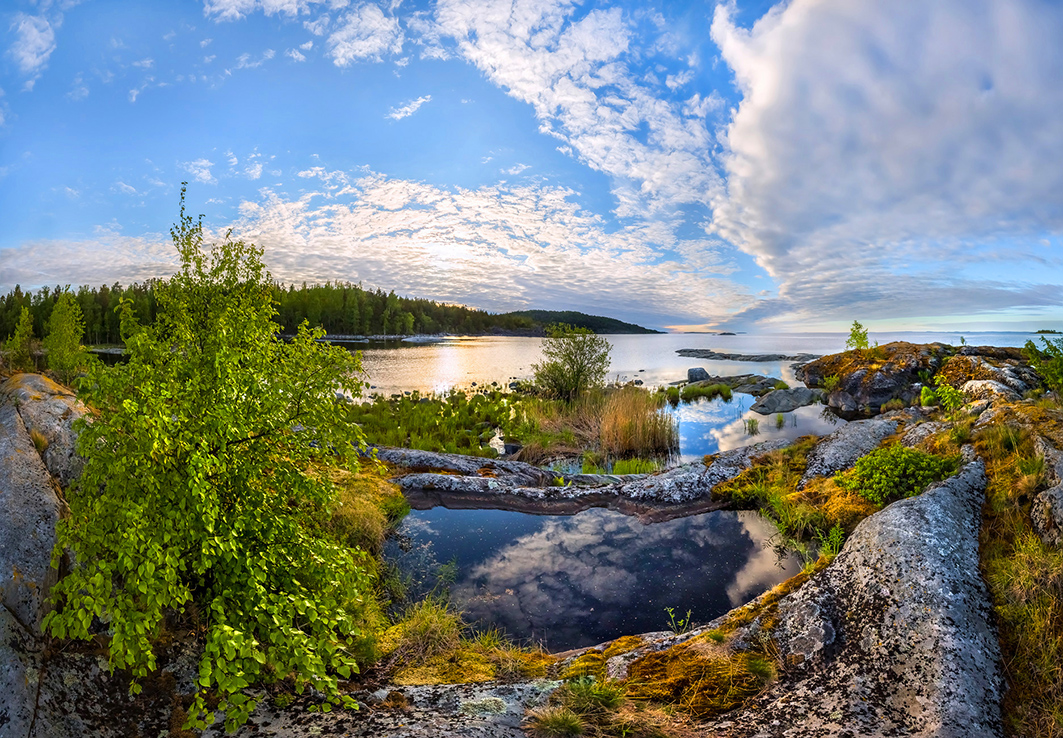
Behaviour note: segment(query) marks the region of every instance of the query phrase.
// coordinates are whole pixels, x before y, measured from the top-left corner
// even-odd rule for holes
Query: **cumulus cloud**
[[[399,53],[402,49],[404,34],[396,18],[385,14],[377,5],[363,4],[350,11],[339,21],[338,26],[329,36],[327,40],[328,52],[336,66],[345,67],[359,61],[381,61],[384,54]]]
[[[396,120],[400,120],[413,114],[423,105],[431,100],[431,95],[426,95],[407,102],[405,105],[391,109],[386,117]]]
[[[8,51],[9,56],[14,60],[22,74],[28,78],[25,84],[26,89],[32,89],[56,47],[53,25],[43,15],[35,16],[22,13],[17,13],[10,27],[15,33],[16,39]]]
[[[308,14],[315,6],[334,4],[329,0],[204,0],[204,14],[217,20],[237,20],[255,12],[261,12],[268,16],[277,15],[295,16]]]
[[[853,317],[854,311],[881,318],[941,314],[975,314],[1017,307],[1060,305],[1058,255],[1040,255],[1035,243],[1043,234],[1063,232],[1063,168],[1045,164],[1063,160],[1063,46],[1063,7],[1029,0],[958,0],[888,7],[868,0],[795,1],[776,7],[747,30],[734,23],[734,5],[717,5],[711,32],[742,93],[742,100],[725,134],[726,192],[715,201],[714,229],[748,252],[779,282],[779,297],[759,304],[747,317],[765,319],[788,312],[792,319]],[[997,261],[1004,270],[988,275],[978,263]],[[1017,279],[1015,265],[1031,267]]]
[[[242,203],[236,227],[241,236],[266,247],[266,258],[274,274],[287,281],[323,281],[341,273],[404,293],[476,305],[491,310],[510,310],[522,306],[559,304],[593,313],[605,312],[664,324],[674,316],[686,316],[691,322],[723,318],[753,302],[742,289],[723,277],[728,266],[707,257],[701,270],[679,262],[673,254],[684,242],[675,235],[674,225],[640,223],[617,229],[608,228],[599,216],[580,208],[571,189],[541,185],[498,186],[453,190],[367,172],[351,174],[313,167],[298,174],[316,189],[294,200],[266,189],[261,200]],[[702,251],[713,252],[710,245],[702,244]]]

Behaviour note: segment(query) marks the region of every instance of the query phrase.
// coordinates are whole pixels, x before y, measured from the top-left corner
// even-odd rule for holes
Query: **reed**
[[[625,387],[609,395],[605,404],[601,420],[599,437],[602,450],[615,457],[624,457],[666,454],[678,445],[678,431],[674,417],[664,410],[660,397],[636,387]]]

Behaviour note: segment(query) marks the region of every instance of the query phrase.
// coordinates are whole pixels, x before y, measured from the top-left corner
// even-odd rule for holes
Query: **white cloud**
[[[68,99],[75,101],[84,100],[89,94],[89,89],[85,84],[82,75],[78,74],[74,79],[70,90],[67,94]]]
[[[204,14],[209,17],[213,16],[218,21],[237,20],[255,12],[263,12],[266,16],[279,15],[295,16],[308,14],[312,8],[322,4],[327,4],[330,0],[204,0]]]
[[[302,62],[306,61],[306,56],[299,51],[294,49],[288,49],[285,55],[297,62]]]
[[[206,38],[200,41],[200,48],[204,48],[212,43],[213,39],[211,38]]]
[[[131,103],[135,103],[140,94],[147,89],[154,85],[155,79],[154,77],[148,77],[137,87],[129,90],[129,99]]]
[[[203,58],[203,62],[204,64],[208,64],[212,62],[216,57],[216,55],[208,55]]]
[[[302,44],[301,44],[299,48],[304,51],[309,51],[313,48],[314,44],[314,40],[310,40]]]
[[[950,314],[1059,303],[1059,263],[1037,268],[1031,243],[1048,232],[1063,233],[1063,167],[1045,164],[1063,160],[1063,45],[1063,6],[1023,0],[960,0],[888,6],[868,0],[796,1],[775,8],[747,31],[733,23],[733,6],[718,5],[711,31],[742,92],[742,100],[725,134],[727,191],[716,203],[713,225],[722,236],[746,250],[780,283],[779,299],[762,303],[750,317],[790,313],[793,319]],[[976,269],[983,260],[1000,264],[1000,270]],[[1026,277],[1013,276],[1026,264]]]
[[[8,51],[9,56],[14,60],[22,74],[29,78],[25,84],[26,89],[32,89],[35,82],[47,64],[49,58],[56,48],[54,28],[44,16],[35,16],[17,13],[10,27],[16,34],[16,39]]]
[[[392,54],[401,52],[404,39],[403,33],[396,18],[388,16],[376,5],[366,4],[357,7],[348,13],[340,20],[338,28],[329,35],[327,42],[329,53],[336,66],[345,67],[362,60],[381,61],[384,54]]]
[[[572,190],[540,185],[483,187],[474,190],[441,188],[408,180],[391,179],[368,171],[350,174],[313,166],[298,175],[319,188],[293,200],[264,188],[262,200],[242,203],[236,229],[240,236],[263,246],[272,272],[283,281],[322,281],[343,273],[396,291],[501,310],[536,304],[556,304],[598,313],[656,316],[661,324],[682,315],[694,322],[721,319],[752,304],[752,299],[723,276],[729,269],[711,263],[715,245],[701,240],[692,248],[705,255],[705,268],[696,269],[670,255],[687,243],[675,236],[675,223],[641,223],[617,229],[608,228],[600,218],[575,204]]]
[[[137,194],[137,190],[133,187],[123,182],[119,181],[115,183],[114,189],[123,194],[132,195]]]
[[[214,163],[204,158],[182,163],[179,165],[183,170],[191,174],[196,181],[209,184],[216,184],[217,181],[210,171]]]
[[[275,55],[275,51],[267,48],[259,59],[252,61],[249,53],[241,54],[237,59],[236,69],[252,69],[260,67],[267,61],[271,60]]]
[[[627,64],[643,64],[631,23],[619,8],[592,10],[574,21],[574,3],[569,0],[440,0],[436,14],[441,29],[457,40],[460,53],[507,93],[532,105],[541,123],[540,130],[561,139],[584,163],[611,176],[620,216],[638,216],[647,212],[667,212],[687,203],[708,205],[721,187],[711,156],[712,137],[703,120],[683,115],[680,104],[660,99],[655,88],[644,84]]]
[[[509,168],[501,170],[503,173],[515,176],[519,175],[531,167],[532,166],[522,163],[517,163],[517,164]]]
[[[694,74],[693,70],[688,69],[678,73],[667,75],[665,84],[669,89],[674,91],[681,87],[690,83],[694,78]]]
[[[322,36],[327,32],[331,19],[327,14],[325,14],[312,21],[305,21],[303,26],[315,36]]]
[[[132,63],[132,66],[143,69],[151,69],[154,65],[154,60],[150,58],[146,58]]]
[[[250,162],[246,167],[244,171],[245,176],[252,180],[256,180],[260,178],[263,170],[263,166],[261,162]]]
[[[405,105],[391,109],[386,117],[395,120],[400,120],[413,114],[424,104],[431,101],[431,95],[426,95],[407,102]]]

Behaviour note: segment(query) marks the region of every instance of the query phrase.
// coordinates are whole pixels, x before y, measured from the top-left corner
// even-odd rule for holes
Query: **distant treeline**
[[[650,332],[643,328],[611,319],[571,312],[559,313],[540,311],[500,314],[427,300],[397,296],[394,291],[370,290],[354,284],[329,282],[323,285],[275,286],[274,297],[278,313],[277,320],[286,332],[293,332],[305,318],[312,326],[322,326],[330,335],[406,335],[444,332],[469,335],[492,334],[539,335],[547,323],[564,322],[602,332]],[[111,286],[79,287],[75,293],[82,312],[86,328],[84,342],[90,344],[121,343],[119,317],[115,310],[123,298],[129,300],[141,324],[151,324],[157,315],[156,281],[123,286],[117,283]],[[23,306],[29,308],[33,320],[35,337],[42,338],[56,300],[63,290],[60,286],[24,292],[17,285],[0,303],[0,339],[5,339],[13,333]]]

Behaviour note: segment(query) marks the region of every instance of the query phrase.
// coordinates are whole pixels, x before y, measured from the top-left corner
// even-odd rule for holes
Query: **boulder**
[[[15,405],[27,430],[43,441],[42,457],[46,467],[64,489],[81,474],[84,461],[75,451],[76,436],[72,428],[73,422],[85,414],[86,408],[70,390],[41,375],[24,373],[14,375],[0,386],[0,396]]]
[[[800,484],[804,486],[811,479],[818,476],[829,476],[852,467],[858,459],[872,451],[897,430],[898,420],[894,418],[878,417],[872,419],[849,422],[822,440],[808,453],[806,470]]]
[[[1031,521],[1035,530],[1041,539],[1047,544],[1063,547],[1063,454],[1042,438],[1038,437],[1035,442],[1035,451],[1044,458],[1046,479],[1051,486],[1036,495],[1031,506]]]
[[[54,482],[48,472],[14,404],[7,402],[0,405],[0,575],[2,579],[3,604],[26,630],[37,635],[41,621],[47,610],[47,598],[58,572],[51,567],[51,555],[56,541],[55,528],[60,516],[60,502]]]
[[[710,376],[704,368],[698,367],[693,367],[688,369],[687,376],[687,382],[695,382],[707,380]]]
[[[825,391],[818,389],[800,388],[774,390],[762,396],[752,405],[751,410],[762,415],[790,412],[798,408],[824,401],[826,395]]]
[[[789,738],[842,735],[852,738],[891,735],[946,736],[953,738],[978,738],[1003,735],[1000,708],[1003,686],[1000,649],[993,623],[992,606],[979,571],[978,538],[986,479],[981,460],[966,464],[957,475],[930,488],[920,496],[896,502],[860,523],[832,565],[780,602],[774,635],[784,665],[779,678],[751,702],[704,726],[704,735]]]
[[[990,400],[1001,399],[1005,401],[1018,401],[1021,397],[1018,392],[1003,383],[993,380],[971,380],[963,384],[962,391],[966,398],[970,401]]]

